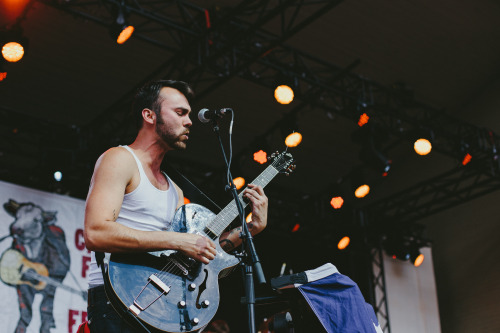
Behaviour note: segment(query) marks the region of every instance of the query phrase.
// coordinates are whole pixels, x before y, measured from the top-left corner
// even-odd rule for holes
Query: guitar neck
[[[58,281],[49,277],[45,276],[39,274],[34,271],[29,270],[24,273],[29,277],[45,283],[49,285],[55,286],[56,288],[60,288],[65,290],[79,295],[83,297],[86,302],[87,298],[87,292],[85,291],[80,291],[65,285]]]
[[[211,221],[207,224],[207,228],[210,232],[218,237],[229,225],[235,218],[239,214],[235,200],[233,200]],[[258,177],[250,183],[261,186],[264,188],[279,172],[273,165],[269,165]],[[238,197],[244,208],[249,204],[243,200],[242,191],[238,196]]]

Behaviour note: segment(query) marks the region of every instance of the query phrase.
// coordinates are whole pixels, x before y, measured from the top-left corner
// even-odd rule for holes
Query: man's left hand
[[[253,235],[257,234],[265,228],[267,224],[268,200],[267,196],[266,196],[262,187],[253,184],[249,184],[247,188],[243,192],[243,196],[249,200],[251,204],[252,208],[252,220],[251,225],[249,222],[249,229]]]

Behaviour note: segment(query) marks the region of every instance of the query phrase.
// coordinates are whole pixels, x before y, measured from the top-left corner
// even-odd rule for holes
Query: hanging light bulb
[[[340,196],[336,196],[338,197],[333,197],[330,202],[330,205],[335,209],[340,209],[342,206],[344,202],[344,199]]]
[[[339,250],[344,250],[350,243],[350,238],[348,236],[344,236],[339,242],[337,246]]]
[[[11,29],[0,33],[0,46],[2,55],[5,60],[9,62],[16,62],[20,61],[23,57],[28,46],[28,39],[23,36],[23,30],[18,24]]]
[[[361,127],[368,123],[368,122],[370,118],[367,114],[368,113],[364,113],[360,115],[358,122],[358,126]]]
[[[286,137],[285,142],[286,146],[289,147],[294,147],[298,146],[301,143],[302,139],[302,134],[298,132],[293,132]]]
[[[126,16],[125,6],[124,6],[123,2],[116,7],[116,18],[110,28],[110,33],[119,45],[123,44],[131,37],[135,30],[134,26],[130,25],[127,21]]]
[[[370,190],[370,186],[366,184],[364,184],[356,188],[355,192],[355,196],[358,198],[363,198],[367,195],[369,194]]]
[[[414,144],[414,149],[416,153],[423,156],[424,155],[426,155],[430,153],[432,149],[432,145],[429,140],[424,138],[419,138],[421,139],[416,140]]]
[[[280,85],[276,87],[274,94],[276,101],[281,104],[289,104],[293,101],[294,97],[294,92],[292,88],[290,86],[286,85]]]
[[[281,121],[279,125],[282,138],[285,140],[285,144],[289,147],[296,147],[301,143],[302,139],[302,134],[299,132],[298,127],[297,115],[293,112],[286,115]]]
[[[58,182],[59,182],[63,179],[62,178],[63,175],[61,171],[57,171],[53,173],[55,174],[53,175],[55,180]]]
[[[260,164],[262,164],[266,163],[268,159],[267,158],[267,153],[261,149],[253,154],[253,159]]]
[[[419,267],[423,262],[425,258],[423,254],[420,253],[413,261],[413,263],[415,267]]]
[[[24,49],[22,45],[16,42],[9,42],[5,44],[4,44],[2,48],[2,55],[4,59],[10,62],[16,62],[20,60],[21,60],[24,55]]]
[[[241,189],[245,184],[245,179],[242,177],[235,177],[237,178],[233,179],[234,184],[237,190]]]
[[[432,149],[432,144],[434,141],[434,131],[430,129],[426,128],[419,128],[414,130],[412,135],[414,139],[414,149],[416,153],[423,156],[429,154]]]
[[[117,37],[117,42],[118,44],[122,44],[126,42],[132,35],[135,29],[133,26],[129,25],[124,25],[124,27]]]

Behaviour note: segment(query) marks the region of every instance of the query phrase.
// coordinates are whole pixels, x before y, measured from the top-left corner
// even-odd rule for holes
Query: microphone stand
[[[244,209],[234,184],[230,170],[230,166],[226,157],[220,134],[218,123],[215,118],[212,122],[214,131],[219,141],[227,170],[228,178],[228,185],[226,185],[226,190],[230,190],[236,205],[241,223],[242,229],[240,236],[242,240],[242,251],[237,255],[241,260],[242,270],[244,274],[245,294],[245,299],[247,304],[249,333],[256,333],[255,316],[255,288],[253,276],[253,271],[255,268],[255,273],[259,284],[267,283],[253,242],[253,238],[248,228],[244,215]]]

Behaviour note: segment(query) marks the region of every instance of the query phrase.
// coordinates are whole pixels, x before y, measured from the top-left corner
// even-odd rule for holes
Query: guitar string
[[[237,214],[237,208],[234,199],[227,207],[222,210],[217,219],[213,219],[218,221],[208,226],[208,229],[212,231],[214,234],[218,234],[220,235],[229,223],[225,222],[227,215],[232,221]],[[274,167],[274,174],[271,173],[271,168],[268,168],[259,176],[252,182],[258,185],[265,186],[279,173]],[[245,207],[248,205],[245,201],[244,206]],[[239,197],[242,198],[241,192]]]
[[[222,210],[217,219],[213,219],[218,221],[207,226],[209,230],[211,230],[214,234],[218,234],[220,235],[229,223],[226,222],[226,215],[232,220],[237,213],[237,208],[234,199],[226,208]],[[268,184],[272,179],[276,175],[267,175],[269,170],[265,170],[260,176],[255,179],[253,183],[264,186]],[[242,196],[240,192],[239,197],[241,200]],[[244,206],[248,205],[246,202]]]

